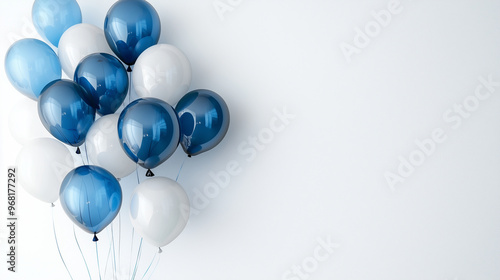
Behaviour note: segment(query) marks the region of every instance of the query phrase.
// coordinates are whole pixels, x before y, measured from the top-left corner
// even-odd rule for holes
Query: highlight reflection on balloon
[[[32,21],[39,34],[57,48],[60,40],[60,39],[64,32],[69,28],[74,25],[82,22],[82,17],[81,10],[76,0],[36,0],[33,5],[32,10]]]
[[[95,109],[86,103],[81,97],[86,93],[82,87],[70,80],[56,80],[45,87],[38,101],[38,107],[40,119],[47,130],[56,138],[66,144],[76,147],[80,146],[84,142],[87,133],[95,119]]]
[[[110,47],[117,56],[127,65],[133,65],[141,53],[149,47],[158,43],[161,30],[161,26],[160,19],[158,14],[151,4],[144,0],[120,0],[113,5],[108,12],[105,19],[104,28],[106,39]]]
[[[74,81],[85,89],[83,99],[90,105],[97,110],[97,113],[101,116],[114,113],[120,107],[128,93],[128,87],[129,81],[127,73],[120,61],[113,56],[105,53],[95,53],[84,58],[80,63],[76,69],[74,77]]]
[[[52,49],[45,43],[36,39],[21,39],[12,45],[7,52],[5,59],[5,70],[11,84],[20,92],[33,100],[37,100],[43,89],[48,83],[61,78],[61,66],[58,57]]]
[[[229,110],[224,100],[216,93],[209,90],[201,89],[189,92],[178,102],[175,109],[178,115],[181,131],[181,138],[180,142],[186,154],[190,156],[196,155],[208,151],[220,143],[226,134],[229,127],[230,119]]]
[[[120,115],[118,123],[118,134],[123,148],[129,157],[143,167],[149,169],[155,168],[166,160],[173,154],[177,147],[179,142],[179,123],[174,109],[167,103],[161,100],[153,98],[137,99],[131,103],[124,109]]]
[[[115,177],[109,172],[101,167],[85,165],[76,168],[69,172],[62,183],[60,191],[60,196],[61,204],[65,212],[71,220],[86,232],[96,234],[103,230],[106,226],[110,224],[119,212],[122,202],[122,191],[119,183]],[[97,241],[96,236],[94,241]]]

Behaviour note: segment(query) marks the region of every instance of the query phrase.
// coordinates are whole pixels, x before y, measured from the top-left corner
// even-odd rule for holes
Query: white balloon
[[[26,191],[39,200],[49,203],[55,202],[59,197],[59,192],[61,184],[66,175],[75,167],[74,160],[71,153],[65,145],[54,139],[46,138],[39,138],[33,140],[23,147],[17,157],[18,179],[19,183]]]
[[[52,138],[51,134],[47,131],[41,122],[38,113],[37,103],[30,99],[24,98],[11,107],[10,113],[8,117],[8,124],[10,132],[14,139],[20,144],[24,145],[34,139],[43,137],[48,138]]]
[[[112,173],[117,178],[122,178],[127,176],[136,170],[136,163],[129,158],[122,149],[118,135],[117,122],[118,124],[119,114],[111,114],[102,117],[95,121],[89,130],[86,137],[86,146],[88,157],[93,164],[100,166]]]
[[[130,218],[135,230],[147,241],[154,246],[159,247],[165,246],[177,237],[185,227],[189,217],[190,205],[188,196],[180,185],[176,182],[168,178],[160,177],[155,177],[145,181],[137,186],[132,193],[130,205]]]
[[[153,97],[158,98],[168,103],[173,106],[180,100],[183,95],[187,93],[191,82],[191,68],[190,63],[186,56],[177,48],[171,45],[165,44],[158,44],[146,49],[138,58],[133,69],[132,76],[132,81],[134,89],[139,97]]]
[[[109,47],[105,38],[104,31],[93,24],[81,23],[72,26],[64,32],[59,42],[58,53],[62,68],[66,74],[71,79],[73,79],[74,73],[81,60],[88,55],[95,53],[104,53],[113,54],[112,50]]]

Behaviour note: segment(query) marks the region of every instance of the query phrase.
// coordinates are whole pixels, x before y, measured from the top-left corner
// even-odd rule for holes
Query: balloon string
[[[83,154],[80,152],[79,154],[81,158],[82,162],[82,165],[86,165],[84,159]]]
[[[152,271],[151,272],[151,273],[148,279],[152,279],[151,278],[155,271],[159,263],[161,256],[160,254],[155,265]]]
[[[142,277],[141,280],[144,279],[147,273],[153,264],[156,258],[159,254],[159,252],[157,251],[154,256],[146,271],[145,272]]]
[[[115,246],[114,237],[113,224],[111,224],[111,237],[112,241],[113,255],[114,272],[113,273],[114,277],[116,274],[116,259]],[[112,278],[114,279],[117,277]]]
[[[118,213],[119,230],[118,237],[118,271],[122,270],[121,269],[121,213]]]
[[[87,147],[87,143],[86,140],[84,144],[85,148],[85,152],[87,160],[87,164],[90,165],[90,163],[88,155]]]
[[[105,267],[104,276],[106,279],[107,271],[108,266],[111,253],[111,243],[108,250],[108,253],[106,257],[106,263]]]
[[[99,279],[103,279],[101,277],[100,264],[99,259],[98,248],[98,244],[99,243],[95,242],[96,250],[96,257],[98,269],[99,277]]]
[[[52,223],[54,236],[57,248],[60,258],[63,263],[65,268],[69,275],[72,280],[73,278],[65,262],[60,250],[58,243],[57,234],[56,234],[54,218],[54,206],[52,203]]]
[[[129,105],[131,103],[132,87],[132,70],[130,66],[128,66],[128,70],[129,69],[131,70],[126,72],[128,72],[129,80],[128,97],[128,101]]]
[[[141,236],[141,239],[137,255],[136,260],[136,261],[133,274],[132,276],[132,280],[135,279],[135,278],[137,271],[139,261],[140,261],[142,249],[142,243],[143,239]]]
[[[138,164],[136,164],[136,172],[137,180],[137,184],[140,184],[139,176],[138,169]]]
[[[131,271],[132,255],[133,250],[134,238],[135,228],[132,227],[132,231],[131,246],[130,252],[129,267],[129,271],[128,275],[130,276],[131,275]]]
[[[88,273],[90,279],[92,279],[85,257],[82,251],[77,238],[75,230],[75,226],[73,223],[73,232],[76,243],[83,259]]]
[[[186,160],[186,159],[185,157],[181,165],[179,170],[175,181],[177,182],[183,168],[184,164]]]

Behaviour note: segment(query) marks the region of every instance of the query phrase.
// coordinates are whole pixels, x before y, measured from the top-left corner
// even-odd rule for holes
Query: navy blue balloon
[[[105,53],[95,53],[86,57],[80,62],[75,71],[74,77],[74,81],[85,89],[85,93],[83,99],[90,105],[97,110],[97,113],[102,116],[115,113],[125,99],[128,92],[129,82],[127,71],[119,60],[113,56]]]
[[[161,23],[157,12],[146,0],[119,0],[111,7],[106,16],[104,26],[105,37],[112,51],[127,65],[133,65],[141,53],[149,47],[158,43],[161,31]]]
[[[118,135],[122,146],[127,155],[134,161],[143,167],[149,169],[155,168],[169,158],[175,151],[179,142],[180,130],[177,116],[173,108],[167,103],[161,100],[154,98],[136,99],[124,109],[120,115],[118,123]]]
[[[175,109],[178,115],[181,129],[181,136],[180,143],[183,149],[188,156],[196,155],[208,151],[220,143],[226,134],[229,127],[230,120],[230,116],[228,108],[224,100],[216,93],[212,91],[203,89],[191,91],[181,98],[177,104]]]
[[[82,87],[70,80],[57,80],[48,84],[43,90],[38,100],[38,110],[40,119],[47,130],[57,139],[69,145],[76,147],[80,146],[84,142],[87,133],[95,119],[95,109],[86,103],[81,97],[86,93]]]
[[[89,166],[87,165],[78,167],[69,172],[64,179],[61,185],[60,192],[60,199],[62,207],[70,219],[85,231],[94,235],[94,241],[97,241],[96,234],[103,230],[106,226],[110,224],[119,212],[122,202],[122,191],[119,183],[115,177],[109,172],[103,168],[96,166]]]

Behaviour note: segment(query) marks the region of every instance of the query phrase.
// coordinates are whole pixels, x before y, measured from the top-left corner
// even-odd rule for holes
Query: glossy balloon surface
[[[39,116],[46,129],[56,138],[66,144],[76,147],[80,146],[84,142],[87,133],[95,119],[95,109],[86,103],[81,97],[86,93],[82,87],[70,80],[58,80],[49,84],[42,93],[38,101],[38,106]]]
[[[5,70],[8,78],[12,85],[20,92],[33,100],[37,100],[45,86],[53,81],[61,78],[61,66],[58,57],[52,49],[45,43],[36,39],[21,39],[12,45],[7,52],[5,59]]]
[[[190,63],[186,56],[177,48],[171,45],[164,44],[160,44],[151,47],[144,51],[138,59],[135,65],[132,74],[132,80],[134,89],[139,97],[151,97],[158,98],[168,103],[173,105],[177,103],[183,95],[187,93],[191,82],[191,70]]]
[[[63,70],[69,78],[73,78],[76,69],[81,60],[87,56],[94,53],[104,53],[113,54],[112,50],[109,48],[102,29],[94,25],[85,23],[81,23],[73,26],[66,31],[61,38],[58,50],[58,54],[61,64]]]
[[[137,99],[129,104],[121,113],[118,123],[118,134],[123,148],[129,157],[143,167],[150,169],[158,166],[171,156],[175,151],[179,142],[179,123],[174,109],[167,103],[158,99],[153,98]]]
[[[127,72],[120,61],[113,56],[105,53],[96,53],[88,56],[83,59],[78,66],[75,72],[74,81],[84,88],[85,92],[83,98],[87,103],[97,110],[98,115],[114,114],[123,102],[128,93],[129,81]]]
[[[102,167],[109,171],[117,178],[122,178],[132,173],[137,167],[136,163],[127,156],[121,146],[118,135],[117,126],[119,115],[115,114],[111,114],[102,117],[96,120],[88,132],[86,138],[86,150],[90,161],[94,164]]]
[[[104,26],[105,36],[110,47],[117,56],[127,65],[133,65],[141,53],[148,48],[158,43],[161,31],[161,25],[159,16],[153,6],[146,1],[142,0],[119,0],[111,7],[106,16]]]
[[[130,216],[132,224],[137,232],[147,241],[152,245],[156,247],[161,247],[166,245],[175,239],[183,230],[188,222],[190,210],[190,204],[188,196],[180,185],[176,182],[168,178],[156,177],[147,180],[143,182],[135,188],[131,197],[130,208]]]
[[[192,91],[185,95],[177,104],[175,109],[178,115],[181,131],[181,138],[180,142],[185,152],[189,155],[196,155],[211,149],[221,142],[226,134],[229,127],[230,119],[229,110],[224,100],[215,92],[208,90],[201,89]]]
[[[36,0],[33,5],[32,10],[32,21],[39,34],[57,48],[60,40],[60,39],[64,32],[69,28],[74,25],[82,22],[82,17],[81,10],[76,0]]]
[[[38,138],[27,143],[22,149],[18,155],[17,160],[18,183],[30,194],[36,198],[44,202],[51,203],[55,202],[59,197],[59,192],[61,184],[67,173],[76,167],[71,153],[65,145],[54,139],[48,138]]]
[[[115,177],[109,172],[102,168],[97,166],[89,166],[87,165],[78,167],[68,173],[61,185],[60,194],[61,205],[69,218],[82,229],[89,233],[98,233],[111,223],[118,213],[122,203],[122,191],[119,183]]]

